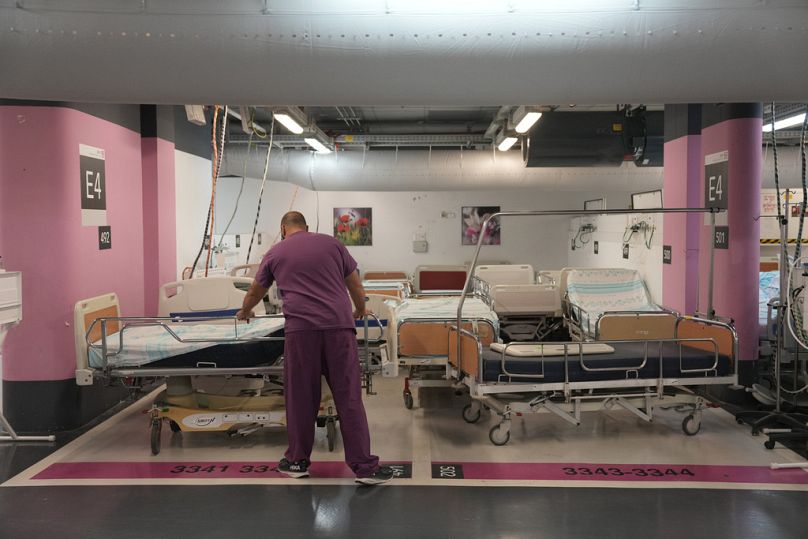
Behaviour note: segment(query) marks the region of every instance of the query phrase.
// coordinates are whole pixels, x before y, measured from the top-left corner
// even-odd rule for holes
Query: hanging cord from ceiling
[[[213,178],[213,182],[212,193],[209,212],[210,218],[210,225],[208,234],[209,238],[205,269],[205,277],[207,277],[210,266],[210,261],[213,248],[213,241],[215,229],[215,213],[216,193],[220,169],[224,153],[225,136],[226,132],[228,115],[228,106],[225,106],[222,117],[221,137],[219,143],[219,150],[216,156]]]
[[[292,211],[299,192],[300,186],[296,185],[288,208],[287,212]],[[280,237],[280,231],[279,229],[272,241],[271,245],[275,245],[278,241]]]
[[[214,183],[218,173],[216,169],[218,161],[218,144],[217,129],[220,106],[215,105],[213,114],[211,143],[212,145],[212,177]],[[212,213],[212,207],[209,205],[201,244],[193,264],[190,269],[190,273],[189,278],[193,278],[197,266],[202,253],[204,251],[208,237],[208,231]]]
[[[238,211],[240,199],[243,193],[246,178],[247,166],[249,160],[250,152],[253,146],[253,136],[258,133],[253,129],[249,135],[246,153],[244,160],[241,181],[234,208],[229,220],[222,234],[219,242],[217,246],[217,250],[221,250],[222,244],[236,215]]]
[[[274,135],[275,117],[273,113],[271,124],[269,130],[269,141],[265,160],[265,164],[263,174],[261,185],[259,193],[257,210],[253,230],[251,236],[247,254],[246,263],[249,264],[252,249],[256,233],[260,215],[263,196],[267,179],[271,153],[274,140]]]
[[[800,206],[800,214],[799,225],[795,250],[795,261],[794,265],[790,267],[789,278],[787,284],[789,292],[788,298],[789,302],[788,307],[790,317],[789,322],[789,329],[791,333],[800,344],[805,347],[803,343],[807,340],[803,325],[804,313],[804,303],[800,303],[798,299],[804,289],[804,285],[793,289],[793,282],[791,276],[793,270],[802,259],[801,254],[801,244],[803,236],[803,231],[806,203],[808,203],[808,178],[806,174],[806,155],[805,151],[806,137],[806,130],[808,127],[808,115],[803,121],[800,139],[801,177],[803,200]],[[791,327],[791,321],[796,323]],[[804,268],[801,274],[805,274]]]

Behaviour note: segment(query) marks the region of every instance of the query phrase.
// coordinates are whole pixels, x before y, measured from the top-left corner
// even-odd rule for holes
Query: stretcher
[[[709,403],[695,391],[698,386],[737,385],[737,336],[731,325],[721,322],[690,317],[677,317],[671,335],[640,340],[627,333],[619,339],[581,342],[485,344],[476,332],[454,326],[450,329],[449,360],[453,376],[468,387],[472,402],[463,409],[463,419],[471,424],[479,420],[483,407],[499,415],[500,421],[489,431],[489,440],[497,446],[509,442],[512,418],[521,414],[551,413],[575,425],[580,425],[582,412],[622,408],[647,421],[652,421],[655,408],[670,408],[687,412],[681,426],[687,435],[695,435],[700,429],[702,411]]]
[[[225,431],[231,436],[246,435],[264,427],[286,426],[283,392],[283,316],[266,315],[261,304],[256,307],[257,316],[248,323],[236,321],[235,314],[243,302],[244,289],[252,280],[236,277],[215,277],[166,284],[160,288],[159,317],[122,317],[117,294],[107,294],[78,302],[74,309],[77,365],[76,380],[79,385],[91,385],[98,379],[108,383],[121,383],[136,391],[152,380],[164,379],[167,387],[155,399],[150,410],[152,455],[159,454],[162,424],[167,422],[173,432]],[[318,425],[326,428],[329,449],[333,450],[336,439],[336,409],[328,389],[324,383]]]
[[[404,405],[409,409],[415,406],[419,387],[450,387],[453,383],[447,376],[448,343],[449,327],[456,321],[459,296],[451,297],[411,297],[399,302],[387,300],[386,304],[389,309],[386,355],[382,370],[385,376],[396,377],[401,366],[408,369],[403,392]],[[498,340],[499,322],[496,314],[483,298],[475,297],[467,301],[463,310],[463,326],[477,331],[481,336],[482,341],[488,344]]]

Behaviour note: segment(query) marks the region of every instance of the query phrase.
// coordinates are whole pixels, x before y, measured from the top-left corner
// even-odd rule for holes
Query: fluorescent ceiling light
[[[294,134],[299,135],[303,133],[303,127],[298,124],[290,115],[283,113],[274,113],[274,117],[285,127]]]
[[[774,125],[775,130],[779,130],[785,128],[800,125],[804,122],[806,113],[796,115],[775,122]],[[763,132],[771,132],[772,126],[770,122],[764,124],[762,128]]]
[[[535,123],[539,120],[542,115],[542,112],[527,112],[523,118],[519,121],[515,128],[516,132],[521,134],[525,133],[531,129]]]
[[[519,140],[515,137],[506,137],[498,144],[498,149],[501,151],[507,151]]]
[[[316,153],[326,154],[331,153],[331,150],[322,143],[316,138],[304,138],[304,141],[310,146],[318,152]]]

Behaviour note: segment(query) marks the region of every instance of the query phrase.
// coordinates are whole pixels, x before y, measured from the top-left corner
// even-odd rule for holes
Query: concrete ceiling
[[[808,71],[802,68],[808,42],[808,3],[804,0],[473,0],[436,2],[419,0],[247,0],[185,2],[178,0],[0,0],[0,97],[94,102],[337,105],[493,106],[500,103],[654,103],[776,101],[800,102],[808,98]]]

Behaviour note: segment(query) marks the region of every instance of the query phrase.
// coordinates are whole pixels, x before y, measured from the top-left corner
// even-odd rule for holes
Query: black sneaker
[[[276,469],[279,472],[293,478],[302,478],[309,477],[308,467],[310,463],[306,460],[294,462],[289,462],[287,458],[282,458],[279,463]]]
[[[381,466],[373,475],[366,477],[357,477],[355,481],[358,483],[366,485],[374,485],[384,483],[391,480],[395,476],[393,469],[386,466]]]

